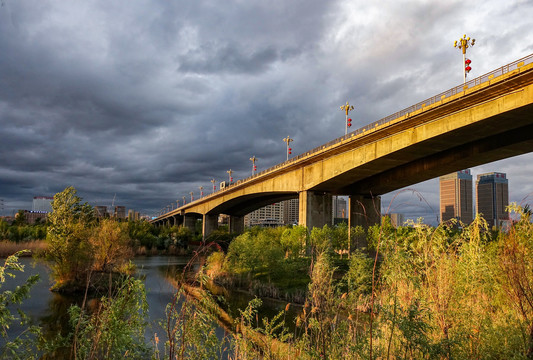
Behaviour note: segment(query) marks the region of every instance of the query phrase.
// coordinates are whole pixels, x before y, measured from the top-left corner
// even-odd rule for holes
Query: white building
[[[53,201],[53,197],[36,196],[33,198],[32,211],[37,212],[44,212],[49,213],[47,212],[52,212],[52,208],[51,203]]]

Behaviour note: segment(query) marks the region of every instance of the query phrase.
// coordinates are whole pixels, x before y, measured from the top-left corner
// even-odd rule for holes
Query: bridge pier
[[[184,217],[183,221],[183,225],[184,227],[189,229],[194,235],[195,231],[196,217],[193,215],[185,214]]]
[[[218,229],[218,215],[206,214],[204,214],[203,217],[202,229],[203,241],[205,241],[208,236],[214,231]]]
[[[381,196],[361,195],[351,195],[349,198],[348,212],[349,228],[354,227],[359,225],[366,229],[367,228],[375,224],[380,224],[381,220]]]
[[[240,234],[244,232],[244,216],[240,216],[230,215],[229,222],[229,232],[231,233]]]
[[[310,230],[314,227],[322,228],[326,224],[331,225],[332,221],[332,197],[329,193],[309,191],[303,191],[299,193],[299,224],[305,226]]]

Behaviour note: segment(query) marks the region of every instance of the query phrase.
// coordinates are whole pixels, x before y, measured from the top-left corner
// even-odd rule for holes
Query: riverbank
[[[3,240],[5,241],[0,241],[0,258],[6,258],[12,255],[17,252],[24,250],[28,250],[30,251],[25,253],[19,256],[21,257],[30,257],[34,255],[44,253],[47,249],[47,244],[45,240],[38,240],[23,242],[17,242],[9,241]]]
[[[239,342],[235,348],[238,353],[240,346],[245,345],[248,352],[252,348],[261,356],[266,356],[271,359],[273,355],[276,358],[295,358],[302,359],[301,352],[296,349],[289,344],[279,340],[271,335],[263,333],[264,329],[254,328],[247,323],[242,315],[240,319],[233,318],[215,301],[203,301],[207,298],[213,298],[213,294],[207,289],[187,284],[175,285],[176,286],[182,286],[187,297],[194,300],[198,305],[203,307],[203,311],[214,315],[219,325],[232,334],[234,341]],[[212,283],[211,286],[217,286]],[[290,306],[288,303],[286,309]],[[208,308],[206,304],[210,304]]]

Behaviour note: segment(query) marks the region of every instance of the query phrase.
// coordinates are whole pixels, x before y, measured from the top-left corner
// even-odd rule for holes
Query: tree
[[[91,236],[90,234],[89,242],[93,250],[93,269],[99,271],[114,271],[127,262],[133,255],[127,228],[127,224],[114,221],[115,220],[105,219],[99,223],[99,225],[93,229]]]
[[[48,257],[53,263],[53,274],[57,282],[54,288],[59,288],[65,284],[82,284],[86,279],[86,272],[91,266],[91,248],[88,240],[90,235],[91,228],[94,224],[94,212],[91,206],[86,203],[81,204],[81,198],[76,195],[77,191],[74,187],[69,187],[61,192],[56,194],[52,203],[53,212],[49,214],[49,225],[47,231],[47,239],[49,246]]]

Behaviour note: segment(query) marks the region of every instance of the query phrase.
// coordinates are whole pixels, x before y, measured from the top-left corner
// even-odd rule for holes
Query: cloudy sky
[[[357,108],[351,114],[356,129],[462,83],[462,55],[452,44],[464,34],[476,38],[476,45],[468,50],[472,63],[471,79],[533,53],[533,0],[433,1],[418,0],[346,1],[301,0],[269,1],[237,0],[66,1],[60,0],[0,0],[0,197],[4,215],[20,208],[31,209],[32,196],[50,196],[72,184],[84,199],[94,205],[121,204],[150,215],[192,191],[199,193],[199,185],[210,190],[212,177],[218,182],[227,178],[226,170],[233,169],[235,180],[250,175],[252,154],[258,158],[258,171],[285,160],[284,136],[293,138],[293,156],[344,134],[344,114],[338,107],[348,101]],[[436,218],[438,210],[438,180],[431,180],[383,197],[383,208],[415,217]],[[473,174],[498,170],[508,174],[511,201],[532,201],[533,154],[529,154],[472,169]]]

